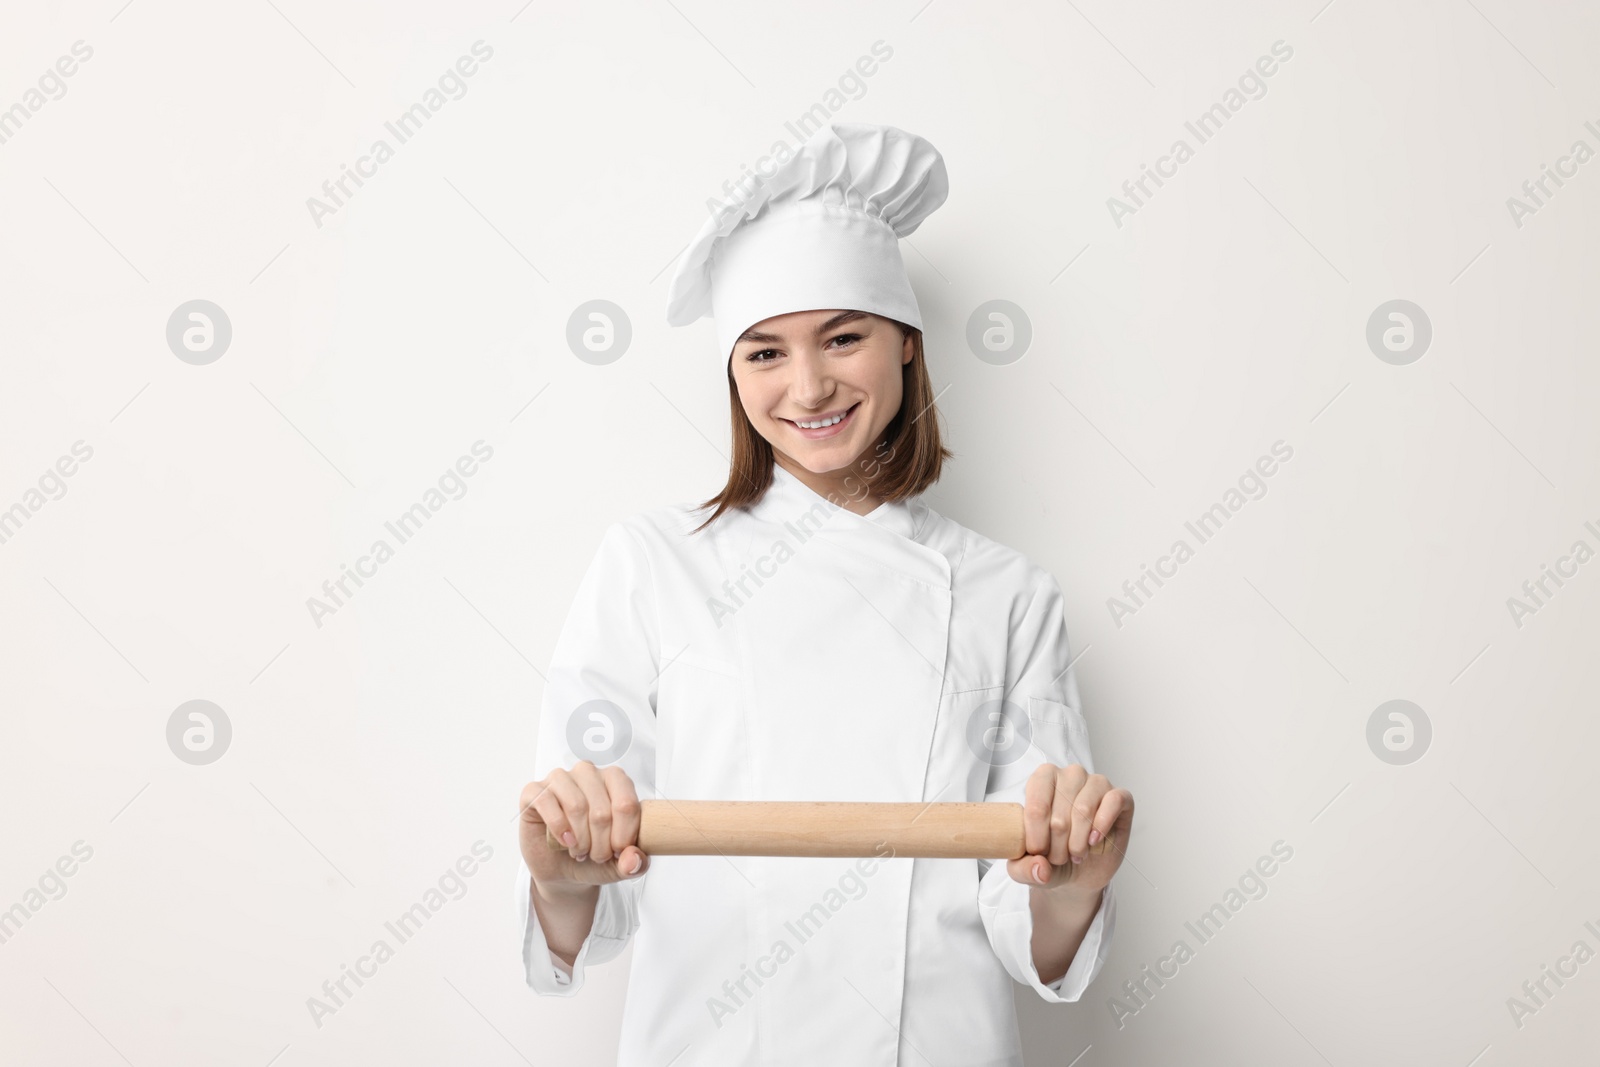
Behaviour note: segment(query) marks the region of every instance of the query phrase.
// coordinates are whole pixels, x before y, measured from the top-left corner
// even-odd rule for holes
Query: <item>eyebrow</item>
[[[848,310],[832,317],[817,327],[815,333],[819,336],[847,323],[868,318],[864,311]],[[737,340],[741,342],[747,341],[761,343],[780,343],[785,339],[778,335],[757,331],[753,329],[744,332]]]

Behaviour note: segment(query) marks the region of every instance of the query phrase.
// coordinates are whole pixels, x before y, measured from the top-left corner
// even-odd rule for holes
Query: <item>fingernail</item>
[[[1036,881],[1042,884],[1046,881],[1046,872],[1044,864],[1036,864],[1034,867],[1034,876]]]
[[[571,847],[576,844],[575,836],[570,830],[565,832],[561,836],[561,840],[564,845]]]
[[[574,859],[579,862],[583,862],[587,860],[588,857],[588,853],[584,853],[580,854],[575,854]]]
[[[642,864],[642,857],[635,856],[628,872],[630,874],[634,874],[638,872]]]
[[[1071,855],[1071,863],[1077,864],[1082,862],[1083,857],[1078,855]]]
[[[1097,829],[1092,829],[1088,839],[1088,841],[1091,846],[1097,843],[1101,837],[1100,831]]]

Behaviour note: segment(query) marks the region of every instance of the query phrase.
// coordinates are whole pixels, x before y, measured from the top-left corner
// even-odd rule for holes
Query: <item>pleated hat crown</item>
[[[751,195],[707,220],[678,261],[668,292],[667,322],[684,326],[709,314],[714,317],[721,360],[727,361],[740,334],[763,319],[796,311],[835,308],[868,311],[921,329],[920,311],[900,254],[899,239],[912,233],[948,196],[948,180],[942,156],[928,141],[894,126],[835,122],[821,128],[769,177],[759,176]]]

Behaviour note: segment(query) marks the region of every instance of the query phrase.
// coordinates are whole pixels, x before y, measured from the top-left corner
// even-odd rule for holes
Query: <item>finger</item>
[[[1072,764],[1058,771],[1053,789],[1050,822],[1051,826],[1051,842],[1048,854],[1052,864],[1058,867],[1070,863],[1070,833],[1072,825],[1072,806],[1088,774],[1080,765]]]
[[[1097,844],[1091,845],[1090,851],[1097,853],[1112,851],[1124,854],[1131,832],[1134,803],[1132,795],[1127,789],[1111,789],[1101,803],[1100,809],[1095,818],[1095,830],[1100,836]]]
[[[583,793],[588,806],[589,852],[575,857],[580,860],[591,860],[604,863],[610,861],[614,854],[611,843],[612,821],[611,804],[607,787],[596,767],[588,761],[581,761],[574,769],[573,778]]]
[[[1052,808],[1057,768],[1049,764],[1040,764],[1026,781],[1023,806],[1024,828],[1024,852],[1031,855],[1041,855],[1048,851],[1050,843],[1050,819]]]
[[[564,835],[571,838],[570,823],[563,809],[558,795],[551,787],[553,780],[542,783],[542,787],[537,793],[525,817],[531,823],[542,823],[545,828],[545,838],[547,842],[554,841],[550,848],[554,851],[566,849],[560,838]]]
[[[570,772],[563,772],[558,775],[552,772],[549,795],[559,803],[564,824],[564,831],[555,835],[574,857],[589,854],[588,800]],[[541,811],[546,809],[541,804]]]
[[[1077,784],[1064,773],[1057,777],[1052,795],[1050,819],[1050,846],[1046,853],[1051,864],[1058,867],[1070,863],[1069,845],[1072,816],[1072,806],[1077,794]]]
[[[1071,828],[1069,832],[1069,849],[1073,862],[1081,862],[1086,855],[1089,835],[1092,828],[1094,819],[1103,798],[1110,789],[1109,780],[1102,775],[1085,775],[1082,785],[1078,790],[1071,806]]]
[[[613,764],[601,773],[608,791],[612,815],[611,832],[611,844],[613,853],[619,856],[630,845],[637,845],[640,828],[641,808],[634,785],[626,773]],[[619,869],[624,873],[628,873],[628,868],[625,864]]]
[[[535,802],[547,791],[548,787],[544,781],[529,782],[524,786],[519,797],[519,818],[525,822],[542,824],[544,821],[535,808]]]

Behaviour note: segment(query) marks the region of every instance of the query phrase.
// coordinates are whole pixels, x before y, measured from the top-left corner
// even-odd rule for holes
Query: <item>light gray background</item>
[[[836,117],[894,124],[927,137],[945,154],[953,192],[906,250],[955,461],[929,502],[1049,568],[1062,582],[1097,763],[1139,803],[1112,958],[1080,1004],[1018,1003],[1031,1063],[1513,1064],[1566,1062],[1594,1041],[1600,962],[1589,962],[1519,1028],[1506,1002],[1600,923],[1593,705],[1600,562],[1591,562],[1518,627],[1505,602],[1600,520],[1593,362],[1600,161],[1590,161],[1519,228],[1505,202],[1600,124],[1600,15],[1590,4],[1480,0],[1077,4],[847,3],[405,4],[109,2],[8,7],[0,40],[0,108],[12,106],[80,39],[94,55],[0,147],[0,508],[12,508],[79,439],[94,455],[0,546],[3,630],[0,908],[12,907],[80,839],[94,854],[0,949],[0,1059],[42,1064],[610,1063],[629,958],[596,969],[577,1000],[538,999],[522,985],[509,899],[515,796],[530,772],[540,673],[605,524],[646,507],[706,497],[725,477],[727,399],[710,323],[663,325],[668,267],[722,190],[881,40],[894,51]],[[481,838],[494,856],[339,1012],[316,1027],[305,1004]],[[1116,626],[1106,603],[1281,438],[1294,456],[1136,615]],[[321,228],[305,205],[480,38],[494,57]],[[338,613],[315,625],[306,604],[481,438],[494,456]],[[1105,203],[1281,39],[1294,55],[1137,213],[1115,226]],[[1120,1029],[1107,1001],[1161,955],[1280,838],[1294,857]],[[233,725],[230,750],[208,767],[182,763],[166,745],[168,717],[191,699],[216,701]],[[964,342],[969,315],[991,299],[1012,300],[1032,321],[1031,349],[1006,367],[980,361]],[[1367,348],[1367,317],[1392,298],[1420,304],[1434,332],[1421,360],[1395,367]],[[1394,767],[1368,749],[1367,719],[1388,699],[1415,701],[1434,727],[1424,758]],[[596,367],[566,347],[568,315],[593,298],[624,308],[634,336],[620,360]],[[204,367],[176,359],[164,335],[174,308],[212,300],[232,321],[230,349]]]

